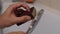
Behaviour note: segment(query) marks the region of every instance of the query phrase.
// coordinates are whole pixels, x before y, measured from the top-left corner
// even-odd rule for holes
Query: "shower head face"
[[[31,9],[30,7],[30,12],[23,9],[19,9],[17,8],[14,12],[17,18],[18,17],[25,16],[26,15],[31,17],[31,19],[34,19],[36,15],[36,10],[33,6]],[[26,22],[21,22],[23,23],[19,23],[17,24],[18,26]]]

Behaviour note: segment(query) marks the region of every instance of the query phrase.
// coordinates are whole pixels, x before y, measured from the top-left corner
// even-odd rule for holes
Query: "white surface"
[[[37,11],[38,11],[43,8],[45,10],[43,15],[37,26],[33,32],[31,33],[34,34],[60,34],[60,14],[57,14],[60,12],[53,10],[55,9],[50,9],[38,3],[35,3],[34,6],[36,7]],[[14,26],[8,27],[3,29],[3,34],[5,34],[9,32],[16,31],[22,31],[26,32],[30,23],[31,22],[28,22],[20,26],[12,25]],[[10,4],[12,3],[6,3],[8,4],[4,3],[3,6],[3,10],[4,12],[9,5]],[[31,6],[31,5],[30,4],[30,6]]]

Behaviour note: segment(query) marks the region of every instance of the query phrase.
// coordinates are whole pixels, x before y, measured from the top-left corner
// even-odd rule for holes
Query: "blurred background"
[[[9,7],[9,5],[13,4],[17,2],[23,2],[30,6],[34,6],[36,8],[37,12],[41,10],[42,9],[44,9],[44,13],[42,17],[34,31],[33,30],[32,34],[60,34],[60,0],[34,0],[33,3],[29,3],[24,0],[4,0],[0,0],[0,12],[2,11],[1,15],[2,14],[3,14],[5,10]],[[1,29],[2,32],[0,33],[7,34],[9,32],[18,31],[22,31],[26,32],[28,28],[30,23],[32,22],[30,21],[24,24],[25,25],[18,26],[15,24],[9,27],[5,28],[4,27],[2,31]],[[1,2],[2,1],[2,4]],[[1,11],[1,9],[2,9],[2,10]]]

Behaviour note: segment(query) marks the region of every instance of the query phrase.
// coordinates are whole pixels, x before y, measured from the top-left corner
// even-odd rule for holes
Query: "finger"
[[[18,6],[18,4],[13,4],[9,6],[5,12],[7,13],[5,14],[11,14],[11,12],[13,12],[15,8],[21,6],[22,5],[21,2]]]
[[[25,8],[29,11],[30,11],[30,10],[29,6],[21,2],[17,2],[19,3],[13,4],[10,6],[10,10],[14,10],[13,9],[21,6]]]
[[[10,33],[6,33],[9,34],[17,34],[17,32],[8,32]]]
[[[17,2],[16,5],[17,3],[20,8],[19,4],[21,3],[21,7],[23,7],[27,9],[27,11],[30,11],[30,7],[27,5],[21,2]]]
[[[25,7],[29,12],[29,7],[23,3],[20,2],[20,3],[13,4],[8,7],[6,11],[7,14],[10,14],[13,10],[14,12],[14,9],[20,6],[21,6]]]
[[[11,32],[7,34],[27,34],[21,31],[18,32]]]
[[[19,31],[18,34],[27,34],[25,32]]]
[[[24,4],[22,4],[22,7],[26,8],[29,13],[30,11],[30,9],[28,5]]]
[[[31,17],[29,16],[21,16],[23,17],[18,17],[16,18],[17,22],[25,22],[31,20]]]

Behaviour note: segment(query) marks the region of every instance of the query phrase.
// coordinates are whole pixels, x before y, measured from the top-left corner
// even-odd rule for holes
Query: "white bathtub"
[[[33,30],[32,34],[60,34],[60,13],[59,15],[60,12],[51,8],[45,6],[39,3],[35,3],[34,5],[36,8],[38,12],[40,9],[44,9],[44,12],[41,19],[38,24],[34,31]],[[28,28],[30,23],[26,23],[20,26],[15,25],[17,24],[14,25],[3,29],[3,34],[5,34],[9,32],[19,31],[23,31],[26,32]],[[3,11],[2,14],[10,4],[13,4],[11,3],[4,3],[3,6]],[[29,22],[31,22],[30,20]],[[30,4],[30,6],[31,6],[31,5]]]

